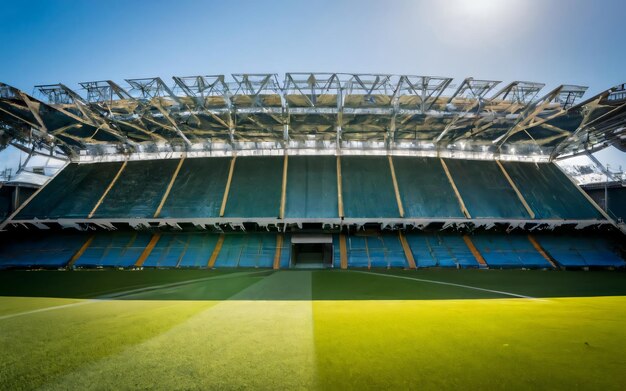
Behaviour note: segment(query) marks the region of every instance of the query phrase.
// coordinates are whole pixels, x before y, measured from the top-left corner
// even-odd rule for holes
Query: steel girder
[[[554,158],[623,141],[626,106],[612,88],[586,101],[576,104],[585,92],[586,87],[563,85],[536,99],[544,84],[516,80],[492,94],[499,81],[466,79],[454,86],[451,78],[407,75],[319,73],[287,73],[280,84],[277,74],[246,74],[174,77],[171,87],[160,78],[126,79],[126,89],[110,80],[79,83],[83,90],[79,94],[62,84],[36,86],[40,100],[5,84],[0,84],[0,131],[5,140],[33,140],[59,146],[69,155],[86,150],[88,154],[143,152],[162,149],[191,150],[322,149],[461,151],[549,156]]]

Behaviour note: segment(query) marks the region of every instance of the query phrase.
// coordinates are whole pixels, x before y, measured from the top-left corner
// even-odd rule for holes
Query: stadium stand
[[[220,210],[227,181],[231,158],[209,158],[185,159],[166,201],[160,213],[160,217],[166,218],[171,217],[219,217]]]
[[[449,169],[467,209],[472,217],[479,218],[497,218],[526,219],[530,218],[520,201],[497,165],[495,161],[478,161],[445,159]]]
[[[149,218],[153,217],[166,191],[167,186],[179,162],[176,158],[166,160],[153,160],[129,162],[123,170],[118,179],[93,214],[94,218],[126,217],[131,218]]]
[[[67,265],[74,267],[124,267],[191,268],[222,267],[283,268],[296,267],[291,248],[290,235],[268,232],[244,232],[220,234],[207,232],[166,232],[155,235],[144,231],[104,232],[91,234],[73,233],[36,234],[28,238],[3,242],[0,251],[0,267],[8,268],[51,267],[63,267]],[[555,260],[554,265],[567,268],[598,267],[625,267],[619,253],[619,247],[614,240],[594,235],[569,234],[565,235],[543,234],[533,235],[543,250],[537,250],[527,235],[518,233],[481,232],[470,236],[471,241],[489,268],[554,268],[550,261]],[[416,267],[479,268],[481,264],[462,235],[458,233],[409,231],[404,235]],[[345,235],[347,268],[410,268],[397,232],[384,233],[369,231]],[[340,234],[332,234],[333,258],[329,266],[341,269],[341,247]],[[153,248],[148,244],[156,238]],[[84,252],[78,251],[86,244]],[[282,236],[280,244],[277,236]],[[76,259],[70,262],[77,253]]]
[[[426,267],[483,268],[623,267],[618,229],[626,233],[626,226],[611,219],[626,215],[623,191],[615,190],[604,212],[554,162],[565,156],[593,152],[617,140],[616,126],[626,120],[621,101],[610,100],[612,89],[577,104],[587,88],[565,84],[536,99],[544,84],[516,81],[491,94],[498,81],[465,79],[452,88],[451,78],[403,75],[289,73],[282,85],[275,74],[245,74],[175,78],[172,89],[160,78],[129,79],[130,93],[111,81],[84,82],[85,97],[61,84],[37,86],[41,100],[0,82],[0,122],[16,144],[30,139],[33,145],[69,163],[23,204],[28,192],[14,196],[0,187],[0,266],[5,267],[126,267],[130,268],[249,267],[421,268]],[[37,255],[49,250],[57,253],[42,261]],[[584,128],[592,117],[593,130]]]
[[[285,218],[338,218],[338,204],[336,156],[289,156],[288,161],[288,172],[285,213]]]
[[[348,243],[347,249],[348,257],[348,266],[352,268],[394,268],[396,267],[407,268],[404,252],[397,234],[375,234],[358,233],[354,235],[349,235],[347,239]]]
[[[181,163],[179,159],[131,161],[124,165],[119,163],[70,164],[41,190],[12,220],[27,223],[32,220],[48,220],[65,219],[84,221],[89,218],[117,220],[166,218],[175,219],[222,218],[223,222],[268,218],[280,219],[284,158],[276,156],[261,157],[239,157],[235,159],[232,181],[228,181],[231,158],[187,158]],[[471,219],[520,220],[605,220],[603,216],[554,164],[512,163],[507,161],[503,165],[535,215],[532,219],[520,199],[495,162],[445,159],[452,179],[459,192],[459,200],[438,158],[393,157],[393,170],[386,156],[345,156],[340,158],[342,204],[346,219],[414,219],[464,219],[461,203],[468,209]],[[335,156],[289,156],[285,190],[284,219],[321,221],[338,218],[338,188],[336,160]],[[224,216],[219,215],[225,199]],[[400,216],[400,206],[405,216]]]
[[[276,254],[277,243],[276,234],[264,233],[239,233],[226,235],[225,236],[224,242],[215,263],[214,267],[252,267],[269,268],[273,267],[274,261]],[[287,257],[289,256],[288,247],[284,245],[281,249],[281,254]],[[284,263],[284,258],[280,260]]]
[[[78,232],[70,234],[65,233],[53,235],[48,235],[40,233],[33,233],[26,239],[4,241],[0,247],[0,268],[56,268],[65,266],[85,241],[88,237]]]
[[[443,233],[430,233],[432,234],[411,232],[406,234],[406,238],[409,245],[414,256],[417,268],[426,267],[442,267],[465,268],[478,268],[479,265],[475,257],[465,243],[460,235],[447,234]]]
[[[460,218],[464,217],[452,188],[445,174],[439,159],[434,158],[392,157],[402,203],[405,213],[405,217],[441,217]]]
[[[133,266],[149,242],[151,237],[150,233],[135,231],[124,231],[122,232],[106,232],[95,235],[93,241],[87,248],[83,254],[74,262],[74,266],[79,267],[129,267]]]
[[[617,252],[615,243],[602,237],[596,236],[587,236],[578,235],[574,236],[552,235],[542,235],[536,237],[541,246],[561,265],[568,268],[593,267],[624,267],[624,260],[620,258]]]
[[[553,164],[533,164],[514,162],[502,162],[503,165],[520,190],[538,219],[591,219],[602,218],[601,214],[587,201],[583,195],[569,179]]]
[[[343,156],[341,160],[342,190],[344,212],[346,217],[363,218],[399,217],[399,213],[391,177],[390,170],[386,157],[372,156]]]
[[[67,218],[86,218],[97,203],[100,197],[105,191],[122,166],[122,162],[102,163],[97,165],[72,163],[66,167],[35,196],[17,215],[15,219],[31,219],[35,218],[42,219]]]
[[[279,217],[282,180],[283,157],[269,156],[267,157],[237,157],[232,180],[228,194],[225,217]]]
[[[520,235],[514,234],[508,235],[486,234],[472,235],[472,240],[490,268],[552,268],[550,262],[544,258],[533,246],[526,235]]]

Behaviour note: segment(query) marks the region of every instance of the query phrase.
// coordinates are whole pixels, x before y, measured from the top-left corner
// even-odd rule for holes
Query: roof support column
[[[274,259],[273,264],[273,269],[276,270],[280,269],[280,263],[282,251],[284,236],[282,233],[278,233],[276,237],[276,246]]]
[[[183,164],[185,159],[185,155],[183,155],[180,160],[172,176],[164,194],[158,207],[153,217],[158,218],[165,203],[167,199],[179,172]]]
[[[472,217],[471,216],[465,205],[463,200],[458,190],[449,170],[445,162],[441,157],[440,161],[448,179],[451,185],[459,203],[461,211],[462,211],[466,218],[470,219]]]
[[[527,202],[506,170],[499,160],[496,160],[497,165],[499,166],[502,172],[513,189],[529,215],[531,219],[535,219],[535,214],[533,210],[532,210]]]
[[[218,256],[221,250],[225,238],[225,234],[221,233],[219,237],[215,247],[207,264],[207,266],[209,269],[213,268],[216,262]]]
[[[388,160],[393,184],[397,203],[399,214],[400,217],[404,217],[404,211],[402,202],[399,191],[399,187],[397,181],[395,170],[392,157],[391,155],[388,155]]]
[[[414,257],[409,245],[402,231],[400,229],[398,232],[399,239],[400,241],[405,254],[406,259],[409,266],[409,269],[416,269],[416,265]]]
[[[142,267],[147,258],[148,258],[161,237],[161,233],[157,232],[152,237],[150,241],[137,260],[134,265],[136,267]]]
[[[283,169],[282,183],[281,194],[281,201],[280,206],[279,217],[280,219],[284,219],[285,206],[286,202],[286,192],[288,172],[288,155],[286,151],[285,150]]]
[[[229,192],[232,180],[236,160],[236,156],[235,154],[232,158],[230,165],[229,172],[223,198],[219,216],[223,217],[225,213],[225,210],[228,199]]]
[[[345,218],[344,217],[344,209],[342,191],[342,183],[341,160],[341,156],[337,154],[336,158],[337,180],[338,202],[338,214],[341,219]]]
[[[128,161],[126,159],[121,166],[117,173],[96,204],[90,213],[89,212],[88,218],[92,218],[106,197],[117,181],[121,175],[127,165]]]

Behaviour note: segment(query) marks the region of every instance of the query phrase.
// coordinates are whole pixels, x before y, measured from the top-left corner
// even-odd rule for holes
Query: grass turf
[[[448,270],[361,272],[347,271],[147,271],[0,272],[0,389],[274,389],[477,389],[625,389],[626,381],[623,369],[626,364],[626,274],[618,272],[572,272]],[[461,284],[466,287],[382,276],[378,274]],[[527,295],[539,299],[524,299],[469,287]],[[121,295],[114,300],[90,300],[112,292]]]

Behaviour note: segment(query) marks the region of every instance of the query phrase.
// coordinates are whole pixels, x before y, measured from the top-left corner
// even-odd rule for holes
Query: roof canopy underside
[[[550,158],[600,149],[611,144],[625,146],[626,102],[622,86],[610,89],[579,103],[587,87],[563,85],[541,95],[544,84],[519,81],[500,86],[501,82],[468,78],[454,85],[452,78],[402,75],[306,73],[288,73],[280,83],[277,74],[243,74],[207,76],[175,77],[169,85],[160,78],[127,79],[124,87],[110,80],[80,83],[81,90],[75,91],[62,84],[36,86],[34,97],[0,82],[0,145],[31,143],[38,148],[47,148],[70,156],[169,151],[247,151],[275,149],[306,150],[343,150],[461,152],[531,156]]]

